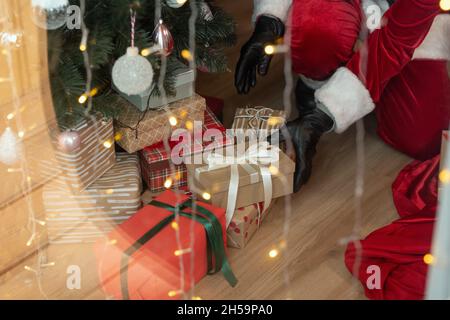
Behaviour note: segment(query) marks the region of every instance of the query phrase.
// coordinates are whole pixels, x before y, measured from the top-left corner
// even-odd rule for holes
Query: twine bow
[[[235,116],[235,119],[242,119],[247,120],[248,126],[249,128],[254,130],[259,129],[267,128],[268,121],[272,116],[274,110],[266,107],[257,107],[251,108],[249,107],[244,109],[245,114]],[[276,118],[281,118],[280,116]]]

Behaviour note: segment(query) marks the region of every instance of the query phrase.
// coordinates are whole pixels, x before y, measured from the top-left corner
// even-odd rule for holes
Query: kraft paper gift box
[[[262,107],[247,107],[243,108],[238,108],[236,111],[232,129],[236,129],[253,130],[257,131],[262,130],[268,130],[269,133],[273,130],[279,130],[286,121],[286,112],[283,110],[275,110],[270,108]]]
[[[112,230],[119,224],[125,221],[141,207],[141,194],[142,186],[137,156],[123,153],[117,155],[117,163],[106,173],[87,189],[78,193],[71,190],[63,185],[58,179],[48,184],[44,188],[43,197],[50,243],[76,243],[93,242]]]
[[[177,165],[172,168],[170,159],[171,155],[166,149],[162,142],[145,148],[139,152],[143,178],[149,189],[153,192],[160,192],[167,188],[163,185],[170,177],[172,182],[172,188],[187,186],[187,170],[185,164]],[[204,133],[209,129],[218,129],[222,134],[222,139],[213,142],[209,141],[196,141],[193,139],[192,144],[189,149],[189,153],[194,154],[200,152],[212,143],[216,146],[226,146],[234,144],[233,136],[227,134],[225,128],[211,111],[207,108],[204,114],[204,120],[202,129]],[[169,148],[173,148],[178,142],[169,141]],[[181,154],[187,156],[190,154]],[[173,168],[175,171],[171,172]]]
[[[293,193],[293,177],[295,169],[295,164],[283,151],[279,150],[279,159],[276,164],[271,165],[276,170],[270,170],[264,165],[253,164],[237,165],[237,180],[235,184],[231,183],[233,168],[229,165],[225,166],[211,167],[207,164],[195,164],[193,159],[189,159],[187,164],[188,176],[188,185],[191,192],[195,193],[202,197],[206,194],[210,202],[216,206],[227,209],[227,224],[229,224],[236,208],[246,207],[255,203],[264,202],[267,207],[271,204],[271,199],[275,199]],[[262,174],[262,168],[269,175],[270,189],[266,190],[268,186]],[[231,188],[237,188],[236,192],[230,192]],[[270,195],[270,200],[265,201],[268,194]],[[228,151],[223,151],[224,156]],[[228,204],[232,204],[231,208]]]
[[[114,125],[116,133],[116,141],[123,149],[130,153],[138,151],[169,138],[174,130],[186,127],[186,124],[204,120],[204,114],[206,107],[205,99],[198,95],[197,95],[171,103],[167,107],[159,109],[150,109],[144,112],[140,111],[133,105],[124,99],[119,99],[117,110],[121,110],[115,121]],[[171,118],[177,119],[175,126],[169,122]]]
[[[237,281],[232,272],[226,256],[225,210],[197,201],[193,207],[198,209],[193,214],[192,207],[193,203],[188,196],[167,190],[129,219],[109,234],[106,239],[99,240],[96,244],[94,249],[96,256],[100,282],[105,293],[117,299],[145,300],[162,299],[181,299],[185,297],[183,293],[188,293],[193,282],[198,283],[205,275],[221,271],[230,284],[234,286]],[[175,212],[179,213],[179,220],[175,222]],[[180,288],[181,278],[184,283],[184,289]],[[180,263],[184,267],[182,273]],[[209,224],[213,227],[204,228]]]
[[[68,186],[75,192],[84,190],[91,185],[107,171],[113,167],[115,163],[115,155],[114,140],[113,123],[111,119],[105,120],[98,116],[84,119],[73,128],[67,127],[60,125],[61,129],[52,131],[52,138],[56,152],[56,160],[41,160],[41,164],[43,175],[52,178],[59,175],[59,181]],[[78,133],[80,141],[80,146],[71,151],[66,151],[61,148],[59,139],[61,132],[68,130]]]
[[[227,229],[227,238],[228,246],[231,247],[242,249],[246,246],[253,236],[261,226],[261,224],[264,219],[270,211],[273,205],[273,202],[264,212],[264,203],[258,203],[246,207],[240,208],[236,211],[228,228]]]

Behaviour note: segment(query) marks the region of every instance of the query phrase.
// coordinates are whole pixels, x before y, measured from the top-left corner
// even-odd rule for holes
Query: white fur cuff
[[[420,46],[416,49],[414,53],[413,60],[418,59],[446,60],[450,60],[450,14],[439,14],[434,20],[429,32],[424,40]]]
[[[315,92],[315,96],[316,100],[326,107],[328,112],[335,119],[335,131],[340,134],[358,120],[362,118],[374,110],[375,106],[372,100],[369,92],[356,76],[347,68],[341,66],[335,73],[328,82]]]
[[[292,4],[292,0],[254,0],[254,6],[253,21],[255,21],[259,15],[266,14],[275,16],[283,21],[287,20],[288,13],[290,8]]]

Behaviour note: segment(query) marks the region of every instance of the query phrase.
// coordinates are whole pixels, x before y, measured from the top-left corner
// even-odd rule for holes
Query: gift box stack
[[[114,123],[116,141],[119,147],[129,153],[137,152],[139,160],[142,180],[147,188],[141,198],[145,204],[143,208],[96,243],[95,250],[97,256],[99,276],[104,290],[109,296],[120,299],[181,299],[189,290],[192,283],[196,283],[207,274],[221,271],[230,284],[233,285],[237,282],[226,259],[225,209],[206,203],[192,201],[187,187],[187,169],[184,163],[174,163],[172,154],[180,143],[171,139],[179,131],[188,141],[178,153],[181,158],[201,154],[205,147],[220,147],[233,144],[233,140],[214,114],[206,107],[206,99],[194,93],[190,94],[187,88],[192,87],[192,83],[186,84],[186,78],[190,73],[181,69],[177,82],[177,96],[171,98],[167,105],[162,105],[160,98],[149,98],[149,92],[145,92],[138,96],[127,96],[123,94],[118,106],[120,112]],[[213,129],[220,134],[208,142],[203,142],[203,134],[209,129]],[[192,220],[197,222],[192,233]],[[184,272],[180,271],[180,262],[183,266]],[[195,244],[193,248],[189,247],[193,240]],[[180,289],[180,283],[185,283],[184,287]]]
[[[276,149],[280,159],[269,166],[262,164],[247,164],[226,166],[187,164],[188,174],[194,178],[189,180],[189,189],[200,197],[206,198],[211,204],[227,209],[227,220],[229,245],[238,248],[243,248],[255,233],[270,210],[273,200],[293,193],[293,176],[295,169],[295,164],[281,149]]]
[[[276,146],[267,146],[274,161],[269,166],[258,161],[260,154],[255,146],[246,145],[247,151],[257,161],[251,164],[214,166],[201,160],[228,150],[238,148],[235,137],[228,132],[207,106],[205,99],[194,93],[191,97],[183,96],[163,107],[157,102],[143,106],[149,96],[148,91],[139,97],[124,97],[119,104],[121,112],[114,123],[116,142],[124,150],[130,153],[138,152],[142,179],[147,188],[142,197],[144,207],[102,239],[98,240],[95,246],[99,276],[103,289],[108,295],[118,299],[172,299],[189,298],[191,287],[207,274],[221,272],[232,287],[237,283],[226,255],[227,246],[243,248],[254,234],[269,211],[274,199],[292,193],[294,162]],[[279,128],[284,121],[284,113],[265,108],[246,109],[237,115],[234,128],[257,130]]]
[[[139,152],[143,177],[148,189],[145,197],[155,198],[160,193],[169,188],[175,188],[193,193],[199,198],[203,198],[207,193],[208,201],[216,206],[228,209],[230,176],[230,167],[224,167],[219,170],[195,172],[202,169],[202,165],[181,164],[176,166],[171,161],[171,151],[179,142],[169,142],[167,146],[160,142],[144,149]],[[272,206],[272,200],[292,192],[292,180],[295,167],[294,162],[287,157],[284,151],[279,150],[280,156],[278,176],[272,176],[270,190],[271,195],[268,201],[265,196],[265,184],[260,180],[257,166],[251,167],[252,171],[249,175],[249,167],[242,166],[239,170],[239,187],[235,201],[235,207],[234,214],[227,214],[231,216],[227,230],[228,246],[238,248],[244,248],[258,229]],[[237,109],[232,129],[236,130],[249,131],[257,135],[263,130],[267,130],[268,134],[275,132],[284,124],[286,117],[285,112],[264,107],[248,108]],[[203,125],[203,133],[208,129],[217,129],[223,133],[223,140],[216,141],[215,147],[226,149],[235,145],[235,139],[228,134],[212,112],[206,107]],[[185,159],[193,159],[195,155],[208,148],[210,142],[194,141],[188,147],[189,153],[183,155]],[[191,183],[187,188],[189,176]]]
[[[258,158],[259,148],[255,148],[254,141],[246,141],[246,138],[255,137],[262,137],[263,141],[258,141],[259,146],[263,149],[267,148],[276,155],[276,160],[269,164],[258,163],[257,159],[253,164],[242,164],[233,169],[233,166],[214,165],[214,161],[206,165],[191,164],[187,165],[188,175],[194,177],[190,181],[190,189],[201,197],[207,197],[211,204],[227,209],[227,228],[228,246],[238,248],[244,248],[259,228],[262,222],[269,212],[275,199],[292,193],[293,181],[293,174],[295,170],[295,163],[285,152],[283,147],[268,145],[264,138],[277,133],[285,122],[286,118],[285,112],[263,107],[248,107],[237,109],[233,125],[233,129],[244,133],[244,138],[240,137],[236,140],[243,141],[247,156],[251,156],[252,152]],[[233,146],[234,150],[230,154],[237,154],[239,146]]]
[[[80,120],[75,127],[66,128],[63,124],[53,132],[55,148],[57,156],[55,162],[42,162],[43,170],[51,180],[44,186],[43,199],[46,217],[46,224],[50,243],[56,244],[79,243],[91,243],[103,236],[140,209],[142,185],[137,155],[115,154],[113,120],[106,120],[98,115]],[[64,145],[68,138],[78,142],[72,149]]]

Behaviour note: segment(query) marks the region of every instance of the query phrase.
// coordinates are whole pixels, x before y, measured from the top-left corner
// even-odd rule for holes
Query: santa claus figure
[[[268,72],[271,57],[265,53],[264,46],[276,43],[284,36],[287,27],[290,31],[293,70],[300,78],[296,89],[297,105],[300,115],[297,120],[287,123],[297,155],[295,186],[296,192],[308,180],[317,143],[323,134],[330,131],[343,132],[355,122],[375,110],[378,122],[378,134],[386,143],[416,159],[425,160],[439,153],[442,130],[448,128],[450,111],[450,82],[447,70],[447,62],[450,58],[450,16],[440,9],[439,0],[399,0],[395,1],[373,0],[255,0],[255,26],[254,33],[242,49],[235,76],[238,91],[245,94],[256,85],[257,74],[264,76]],[[376,15],[377,11],[385,14],[377,25],[373,26],[373,16],[366,16],[367,12]]]
[[[386,143],[416,159],[401,172],[393,185],[393,197],[400,219],[385,227],[375,231],[359,243],[359,251],[351,242],[346,251],[345,262],[350,272],[356,271],[368,297],[374,299],[421,299],[424,295],[427,272],[426,257],[430,250],[437,203],[437,175],[439,168],[439,153],[442,130],[448,128],[450,111],[450,82],[447,64],[450,59],[450,14],[442,12],[439,0],[400,0],[394,1],[340,0],[255,0],[255,31],[243,48],[236,72],[236,87],[240,93],[247,93],[256,83],[257,73],[263,76],[268,72],[271,57],[265,54],[265,45],[277,43],[283,36],[287,27],[290,31],[293,68],[300,78],[296,90],[299,118],[289,123],[288,127],[297,155],[295,186],[296,192],[308,180],[317,143],[323,134],[330,131],[342,132],[369,113],[375,111],[378,124],[378,134]],[[376,265],[381,273],[377,286],[368,285],[371,275],[367,270]],[[366,14],[385,13],[374,26],[374,17]]]

